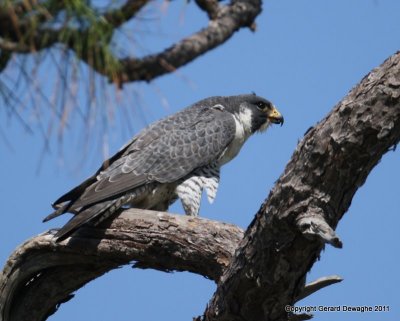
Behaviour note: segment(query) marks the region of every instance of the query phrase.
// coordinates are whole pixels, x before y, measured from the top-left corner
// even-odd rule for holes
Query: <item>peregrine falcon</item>
[[[74,215],[56,234],[57,241],[63,240],[84,224],[96,225],[111,216],[121,207],[131,207],[164,211],[179,198],[187,215],[198,216],[202,193],[205,188],[209,202],[213,201],[216,195],[220,177],[220,168],[236,156],[247,139],[256,132],[264,132],[271,123],[283,124],[283,117],[271,102],[254,94],[232,96],[217,96],[204,99],[172,115],[152,124],[131,139],[122,149],[109,159],[105,161],[95,174],[57,200],[53,203],[54,212],[45,218],[44,222],[65,213],[70,213]]]

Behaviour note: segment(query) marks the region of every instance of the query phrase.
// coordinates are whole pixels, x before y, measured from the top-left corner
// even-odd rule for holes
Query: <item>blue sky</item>
[[[200,212],[203,217],[230,222],[246,228],[276,180],[282,172],[297,144],[309,127],[314,125],[371,70],[400,48],[400,2],[396,0],[278,1],[264,1],[264,10],[257,20],[257,32],[242,30],[225,44],[171,75],[164,76],[150,84],[134,84],[125,86],[124,90],[139,98],[131,101],[138,117],[133,121],[134,132],[130,133],[113,128],[114,134],[110,136],[110,153],[115,152],[128,138],[150,122],[176,111],[202,98],[213,95],[227,95],[254,92],[273,101],[285,117],[285,126],[270,128],[267,133],[250,139],[238,157],[222,170],[222,180],[215,203],[211,206],[204,201]],[[327,247],[306,278],[310,281],[326,275],[337,274],[345,278],[341,284],[330,286],[297,305],[385,305],[390,307],[390,312],[374,313],[340,313],[316,312],[316,320],[394,320],[400,318],[398,291],[400,283],[399,268],[400,236],[398,232],[400,208],[399,188],[400,174],[398,170],[399,151],[386,154],[356,195],[349,210],[339,224],[337,231],[344,244],[343,250]],[[41,223],[42,218],[51,211],[50,203],[96,170],[102,159],[99,149],[90,150],[91,155],[77,171],[76,158],[82,157],[76,137],[72,130],[66,132],[64,142],[65,158],[63,166],[55,146],[46,156],[37,173],[43,143],[39,134],[31,135],[25,132],[16,120],[7,120],[1,112],[0,124],[14,147],[13,152],[0,142],[2,221],[0,228],[0,261],[2,265],[13,249],[25,240],[47,229],[62,225],[67,218]],[[54,321],[79,320],[188,320],[202,313],[215,288],[214,284],[200,276],[184,273],[169,274],[152,271],[141,271],[126,267],[110,273],[79,290],[73,300],[61,306],[60,311],[49,319]],[[206,21],[204,15],[190,2],[174,1],[162,15],[155,6],[141,15],[148,27],[137,24],[137,46],[156,50],[193,31]],[[180,205],[174,205],[170,211],[182,213]]]

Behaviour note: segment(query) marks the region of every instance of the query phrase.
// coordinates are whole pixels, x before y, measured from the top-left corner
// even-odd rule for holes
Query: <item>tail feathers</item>
[[[69,205],[69,203],[63,205],[58,207],[55,211],[47,216],[43,219],[43,222],[47,222],[48,221],[65,213],[66,213],[67,209]]]
[[[99,220],[102,221],[110,215],[105,217],[101,216],[106,210],[108,213],[108,209],[117,201],[108,201],[106,202],[98,203],[82,211],[70,219],[54,236],[58,239],[55,241],[59,242],[67,238],[74,232],[83,225],[90,222]]]
[[[95,204],[85,209],[78,213],[59,230],[55,235],[57,243],[65,239],[78,229],[85,224],[89,223],[89,222],[96,226],[108,218],[112,215],[122,206],[130,201],[133,197],[133,195],[126,195],[115,200],[111,200]],[[57,216],[61,214],[55,215]]]

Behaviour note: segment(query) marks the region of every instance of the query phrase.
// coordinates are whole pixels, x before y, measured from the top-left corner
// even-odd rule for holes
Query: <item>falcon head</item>
[[[266,130],[270,124],[279,124],[282,126],[284,122],[284,118],[274,105],[266,99],[253,94],[243,95],[225,97],[227,101],[222,105],[226,106],[227,110],[232,113],[235,117],[243,126],[248,133],[252,134],[256,132],[262,132]]]

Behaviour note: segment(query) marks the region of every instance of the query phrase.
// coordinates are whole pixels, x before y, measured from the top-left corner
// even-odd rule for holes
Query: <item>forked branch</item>
[[[201,274],[218,281],[217,290],[205,312],[198,320],[215,321],[219,320],[240,321],[306,319],[309,315],[288,315],[285,308],[326,285],[336,283],[337,278],[319,281],[305,287],[305,276],[319,256],[326,242],[340,248],[341,242],[335,231],[337,224],[349,207],[354,195],[384,154],[400,141],[400,51],[369,74],[318,124],[309,130],[299,144],[283,173],[247,230],[243,239],[241,230],[235,226],[207,220],[139,210],[130,210],[105,226],[98,228],[85,228],[69,243],[54,243],[50,234],[44,234],[29,241],[16,250],[7,263],[0,277],[0,316],[4,321],[41,320],[54,311],[56,305],[71,298],[70,293],[89,281],[111,269],[135,260],[135,266],[163,270],[186,270]]]

